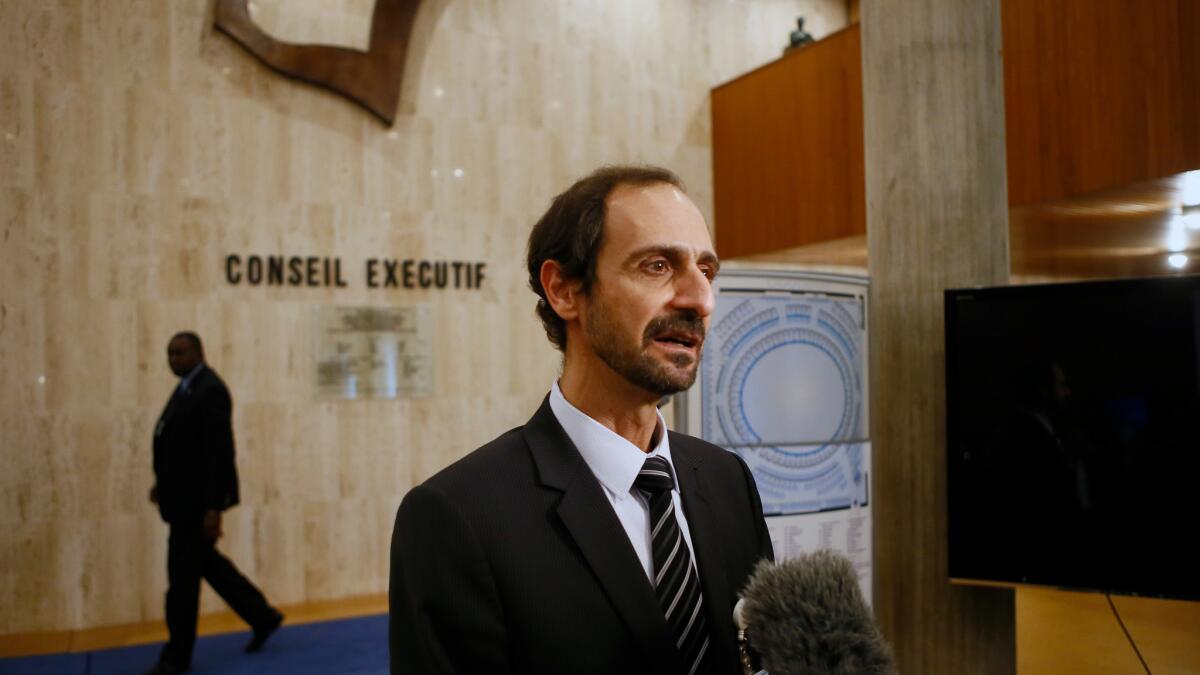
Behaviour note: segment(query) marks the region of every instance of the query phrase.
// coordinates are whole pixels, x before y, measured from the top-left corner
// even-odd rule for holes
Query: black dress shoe
[[[179,665],[166,661],[158,661],[153,667],[146,671],[145,675],[179,675],[188,671],[188,667]]]
[[[253,635],[251,639],[244,648],[246,653],[253,653],[259,651],[273,632],[278,629],[284,618],[283,614],[275,610],[273,616],[264,624],[253,628]]]

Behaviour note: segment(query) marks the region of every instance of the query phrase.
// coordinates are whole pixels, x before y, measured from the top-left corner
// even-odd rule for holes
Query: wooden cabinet
[[[1002,5],[1009,202],[1014,206],[1031,205],[1081,195],[1200,168],[1200,3],[1195,0],[1054,0],[1005,0]]]
[[[805,46],[712,91],[714,199],[717,250],[725,258],[865,234],[862,91],[859,28],[857,23],[818,42]]]

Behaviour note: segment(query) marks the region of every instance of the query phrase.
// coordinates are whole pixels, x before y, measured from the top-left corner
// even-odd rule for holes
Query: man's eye
[[[701,270],[705,277],[710,281],[714,279],[716,274],[715,269],[709,266],[702,266]]]
[[[650,271],[656,273],[662,273],[668,271],[669,267],[665,260],[656,260],[648,263],[646,268]]]

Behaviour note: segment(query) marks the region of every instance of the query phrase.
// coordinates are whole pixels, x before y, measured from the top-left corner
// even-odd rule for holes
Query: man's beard
[[[701,344],[697,345],[695,358],[684,353],[668,357],[680,370],[671,368],[645,351],[657,336],[673,332],[687,332],[702,340],[706,332],[703,320],[691,311],[656,317],[646,326],[640,344],[634,345],[623,344],[620,328],[613,311],[601,303],[593,306],[585,330],[593,351],[603,362],[634,385],[661,397],[684,391],[692,386],[697,376]]]

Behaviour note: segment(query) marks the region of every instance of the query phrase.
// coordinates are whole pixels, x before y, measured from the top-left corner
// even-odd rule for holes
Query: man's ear
[[[560,264],[553,260],[545,260],[541,266],[539,278],[548,303],[558,316],[565,321],[570,321],[579,317],[582,307],[581,303],[583,299],[581,280],[571,279],[566,277]]]

